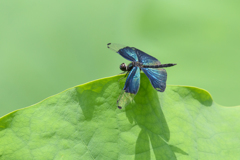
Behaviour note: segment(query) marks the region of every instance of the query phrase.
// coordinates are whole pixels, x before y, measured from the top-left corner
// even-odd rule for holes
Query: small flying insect
[[[127,106],[129,102],[133,101],[134,97],[137,93],[139,89],[140,85],[140,71],[142,70],[146,75],[154,88],[155,89],[160,92],[164,92],[166,87],[167,73],[165,69],[162,68],[169,67],[176,65],[177,64],[170,63],[166,64],[162,64],[155,58],[136,48],[127,46],[124,46],[117,44],[108,43],[107,46],[110,49],[116,52],[126,59],[132,62],[128,66],[124,63],[121,64],[120,67],[121,70],[124,71],[123,73],[127,72],[125,76],[126,77],[127,75],[127,77],[124,88],[117,101],[117,105],[120,110],[123,106]]]

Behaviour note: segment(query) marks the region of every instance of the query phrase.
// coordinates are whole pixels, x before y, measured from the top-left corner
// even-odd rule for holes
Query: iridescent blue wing
[[[152,85],[156,90],[160,92],[164,92],[164,91],[166,87],[167,73],[165,69],[159,68],[142,68],[143,71],[149,79]]]
[[[138,61],[138,56],[137,56],[135,48],[130,47],[117,44],[112,43],[108,43],[107,46],[107,47],[116,52],[120,54],[121,56],[130,61]]]
[[[138,67],[133,67],[133,68],[130,72],[126,80],[124,88],[125,92],[135,94],[137,94],[140,84],[140,68]]]
[[[156,90],[160,92],[164,92],[164,91],[166,87],[167,74],[165,69],[157,68],[142,68],[143,72],[146,74],[150,81],[152,85]],[[162,63],[155,58],[140,50],[136,49],[134,50],[136,50],[139,61],[140,62],[144,65],[159,65]]]
[[[140,68],[138,67],[133,67],[133,68],[130,72],[125,83],[125,85],[123,89],[123,91],[119,97],[118,101],[117,102],[118,108],[121,108],[126,106],[129,102],[133,101],[134,96],[136,95],[139,89],[140,83]]]
[[[160,61],[159,61],[155,58],[142,51],[138,49],[134,48],[136,52],[138,57],[138,61],[142,63],[144,64],[142,65],[157,65],[161,64]]]

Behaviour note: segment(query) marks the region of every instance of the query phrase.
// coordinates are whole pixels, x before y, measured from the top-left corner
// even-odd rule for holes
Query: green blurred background
[[[108,0],[94,1],[56,1],[52,0],[34,1],[24,0],[0,1],[0,102],[0,116],[17,109],[31,105],[71,87],[101,78],[120,74],[119,65],[123,62],[129,62],[107,48],[106,44],[110,42],[136,47],[157,58],[163,63],[178,63],[175,67],[167,68],[168,76],[167,84],[196,86],[205,89],[210,92],[216,102],[222,105],[231,106],[240,104],[239,92],[240,70],[239,63],[240,53],[240,1],[227,0],[223,1],[212,0],[144,1],[118,0],[112,1]]]

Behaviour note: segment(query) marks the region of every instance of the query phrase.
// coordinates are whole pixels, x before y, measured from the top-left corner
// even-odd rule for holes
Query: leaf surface
[[[217,104],[213,101],[211,95],[205,90],[193,87],[185,86],[167,86],[165,93],[160,93],[154,90],[146,76],[141,73],[141,84],[139,92],[134,98],[134,102],[121,110],[117,108],[116,102],[124,85],[124,80],[118,81],[123,75],[101,79],[71,88],[56,95],[50,97],[32,106],[11,112],[0,119],[0,159],[6,160],[25,159],[34,159],[38,160],[47,159],[82,159],[86,160],[97,159],[111,160],[116,159],[136,159],[187,160],[196,159],[213,160],[240,159],[240,128],[239,119],[240,107],[224,107]]]

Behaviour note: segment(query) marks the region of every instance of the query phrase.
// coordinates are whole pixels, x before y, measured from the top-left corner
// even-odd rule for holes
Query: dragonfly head
[[[123,71],[127,71],[127,67],[125,63],[123,63],[120,65],[120,69]]]

